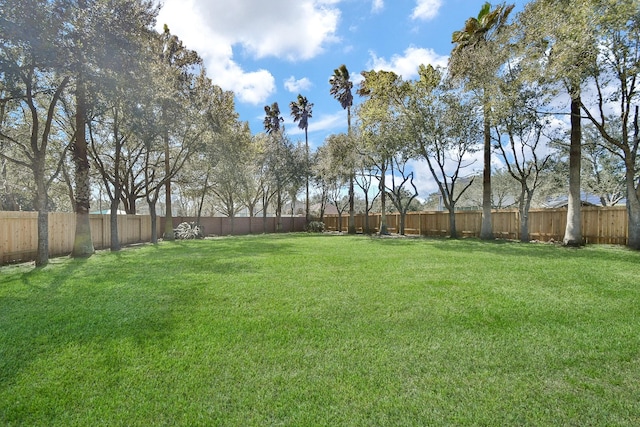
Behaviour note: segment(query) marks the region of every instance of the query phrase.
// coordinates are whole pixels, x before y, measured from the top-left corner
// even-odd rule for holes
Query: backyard
[[[227,426],[306,425],[336,426],[485,425],[640,425],[640,253],[612,245],[570,249],[556,245],[462,240],[297,234],[220,238],[145,245],[116,252],[103,251],[87,259],[57,258],[40,270],[26,264],[0,267],[0,424],[40,426],[121,425],[222,425]]]

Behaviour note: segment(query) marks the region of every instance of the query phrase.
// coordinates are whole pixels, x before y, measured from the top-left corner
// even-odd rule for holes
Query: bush
[[[325,228],[325,224],[323,222],[319,221],[312,221],[308,223],[306,228],[307,232],[311,232],[320,233],[324,232]]]
[[[183,222],[176,227],[175,234],[175,238],[185,240],[190,239],[200,239],[204,237],[203,232],[201,227],[194,222]]]

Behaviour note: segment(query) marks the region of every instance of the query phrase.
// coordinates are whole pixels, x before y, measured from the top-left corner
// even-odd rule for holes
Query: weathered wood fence
[[[11,262],[23,262],[35,260],[37,251],[37,212],[8,212],[0,211],[0,265]],[[259,218],[201,218],[200,222],[203,226],[206,235],[220,235],[262,233],[276,232],[277,225],[275,217]],[[51,257],[68,255],[72,251],[75,233],[75,213],[49,213],[49,253]],[[147,215],[118,215],[118,233],[121,245],[126,245],[151,241],[151,217]],[[90,215],[90,220],[93,242],[96,249],[109,249],[111,228],[110,215]],[[281,232],[301,231],[305,230],[305,218],[282,216]],[[183,221],[189,222],[196,221],[195,217],[173,217],[173,228]],[[164,217],[157,217],[158,236],[162,236],[164,228]]]
[[[625,206],[619,207],[582,207],[582,232],[585,243],[626,245],[627,241],[627,212]],[[529,214],[529,230],[531,239],[546,241],[563,239],[566,223],[567,209],[532,209]],[[449,236],[449,221],[448,212],[413,212],[406,215],[405,234],[414,234],[426,236]],[[494,210],[492,214],[493,233],[497,238],[520,239],[520,225],[519,212],[515,210]],[[460,211],[456,214],[456,227],[460,237],[479,237],[481,226],[481,211]],[[397,232],[400,222],[400,214],[387,214],[387,225],[390,232]],[[338,215],[326,215],[323,219],[328,230],[338,231]],[[369,219],[369,228],[379,231],[381,214],[370,214]],[[365,215],[356,215],[356,227],[359,232],[364,229]],[[342,215],[342,231],[348,231],[348,215]]]

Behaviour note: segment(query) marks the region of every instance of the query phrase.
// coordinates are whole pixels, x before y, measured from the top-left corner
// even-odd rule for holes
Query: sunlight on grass
[[[165,243],[112,253],[102,252],[86,260],[59,259],[43,269],[15,265],[0,269],[0,425],[328,425],[640,425],[640,288],[640,254],[621,248],[595,246],[577,250],[548,245],[485,242],[293,234]]]

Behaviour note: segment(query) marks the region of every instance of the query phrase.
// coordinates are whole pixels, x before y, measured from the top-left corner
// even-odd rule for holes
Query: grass
[[[48,267],[12,266],[0,268],[0,425],[83,426],[213,425],[236,426],[293,425],[352,426],[471,425],[599,425],[640,426],[640,254],[623,248],[596,246],[575,250],[551,245],[414,239],[384,239],[364,237],[292,234],[167,243],[110,253],[105,251],[85,260],[56,259]]]

